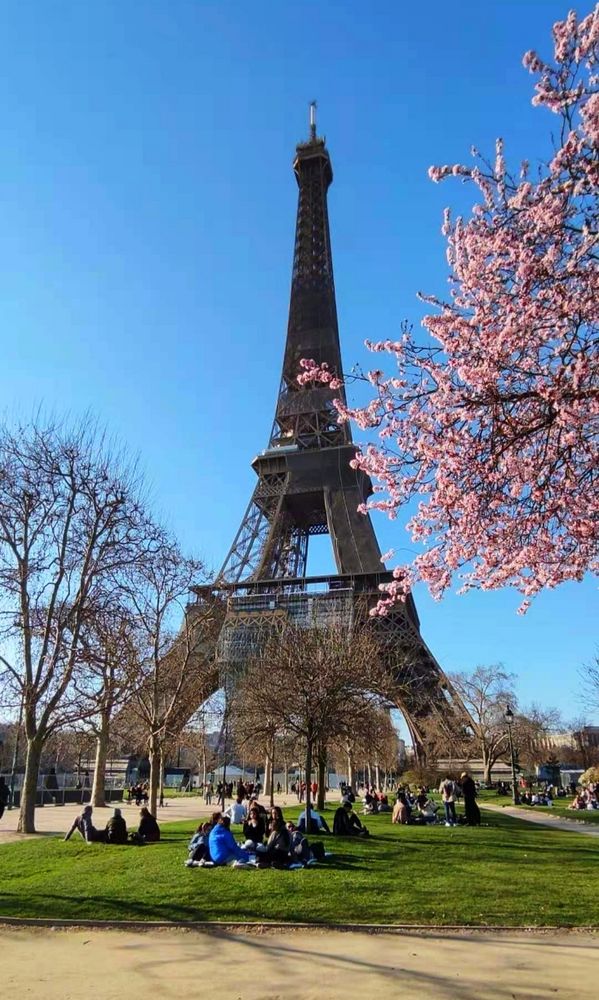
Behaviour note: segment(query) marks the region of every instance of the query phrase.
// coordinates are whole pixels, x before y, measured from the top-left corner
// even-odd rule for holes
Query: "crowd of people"
[[[599,783],[590,783],[587,787],[576,790],[574,797],[568,808],[574,810],[592,810],[599,809]]]
[[[87,843],[124,844],[131,843],[141,845],[160,841],[160,829],[156,819],[145,806],[141,808],[138,828],[134,831],[128,831],[126,822],[119,808],[115,808],[112,816],[108,821],[104,829],[96,828],[93,823],[93,809],[92,805],[86,805],[79,816],[75,818],[71,827],[63,839],[67,842],[76,830]]]
[[[246,803],[238,790],[235,802],[224,811],[214,812],[210,820],[200,823],[189,845],[186,867],[210,867],[228,865],[238,868],[247,867],[288,869],[313,865],[330,855],[319,840],[309,841],[307,836],[316,837],[331,835],[331,831],[325,819],[315,808],[305,809],[299,816],[297,825],[285,819],[280,806],[272,806],[268,812],[254,795]],[[335,813],[332,832],[335,836],[352,837],[369,837],[369,832],[354,811],[352,802],[344,798]],[[236,841],[231,826],[241,827],[242,840]]]
[[[227,808],[213,813],[210,820],[200,823],[189,845],[186,866],[191,867],[209,867],[231,865],[235,867],[282,868],[304,867],[322,861],[327,855],[320,838],[331,834],[342,837],[370,837],[369,832],[354,808],[357,796],[349,785],[341,783],[341,800],[333,818],[332,831],[325,819],[313,805],[299,814],[297,825],[285,819],[280,806],[272,806],[268,811],[259,801],[260,783],[238,781],[234,800]],[[361,788],[362,815],[391,812],[391,823],[428,825],[444,822],[447,827],[462,823],[473,826],[480,826],[481,816],[477,801],[477,785],[466,771],[458,779],[447,775],[436,790],[441,800],[440,805],[429,786],[420,786],[413,791],[408,785],[398,787],[392,807],[386,791],[369,786]],[[93,825],[93,808],[88,804],[74,821],[64,839],[68,840],[76,830],[87,843],[126,844],[143,844],[160,841],[160,828],[146,806],[141,807],[138,830],[128,831],[121,809],[116,808],[103,830]],[[595,783],[583,788],[577,788],[569,809],[578,810],[599,808],[599,788]],[[523,789],[520,797],[523,804],[550,806],[558,790],[547,784],[535,791]],[[233,783],[220,784],[214,789],[208,785],[204,790],[205,799],[215,793],[221,798],[234,796]],[[129,801],[139,804],[147,799],[148,787],[140,784],[129,788]],[[301,803],[305,799],[306,782],[297,782],[291,789]],[[463,801],[463,814],[457,816],[456,801]],[[319,788],[314,781],[310,789],[315,798]],[[239,828],[239,840],[235,838],[232,828]]]
[[[387,812],[391,811],[391,823],[404,825],[411,824],[429,825],[440,822],[441,808],[434,799],[428,786],[420,786],[414,791],[407,785],[398,789],[393,807],[389,803],[387,794],[379,789],[366,787],[362,798],[363,814]],[[480,825],[481,817],[477,802],[477,785],[467,772],[462,772],[459,780],[449,776],[442,780],[438,789],[441,799],[445,825],[454,826],[461,822],[473,826]],[[458,817],[455,803],[463,799],[464,809],[463,817]]]
[[[322,844],[317,842],[311,844],[305,834],[305,825],[285,821],[281,808],[275,805],[268,813],[256,798],[251,798],[245,817],[238,813],[234,824],[242,827],[243,840],[240,844],[231,832],[232,816],[216,811],[209,821],[200,824],[189,845],[188,857],[185,863],[188,867],[205,867],[222,866],[290,869],[310,866],[324,859],[327,855]]]
[[[134,802],[138,807],[142,804],[147,805],[149,798],[149,786],[147,782],[143,783],[138,783],[130,786],[127,791],[127,800],[129,803]]]

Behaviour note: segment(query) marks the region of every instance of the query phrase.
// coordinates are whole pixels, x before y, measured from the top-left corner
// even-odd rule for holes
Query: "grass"
[[[568,809],[568,803],[572,802],[573,795],[563,799],[555,799],[552,807],[542,806],[532,806],[520,804],[519,808],[542,815],[546,814],[576,822],[592,824],[599,824],[599,810],[574,810]],[[479,791],[478,801],[480,806],[484,807],[485,803],[507,807],[514,805],[510,796],[499,796],[493,791]]]
[[[27,840],[0,846],[0,916],[64,919],[97,919],[257,921],[456,924],[581,926],[599,922],[598,866],[599,844],[594,839],[537,826],[489,812],[481,828],[393,827],[388,814],[366,818],[374,838],[363,841],[326,838],[326,846],[335,853],[329,862],[311,869],[294,871],[211,869],[187,869],[182,865],[193,823],[164,824],[162,843],[141,848],[89,845],[74,837],[67,844],[56,837]],[[292,819],[299,811],[287,810]]]

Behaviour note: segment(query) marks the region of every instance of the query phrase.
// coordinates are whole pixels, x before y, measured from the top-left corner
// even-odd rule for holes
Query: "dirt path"
[[[194,931],[176,930],[139,932],[0,928],[3,996],[28,1000],[111,1000],[143,996],[164,1000],[194,1000],[217,996],[224,1000],[340,1000],[349,996],[385,1000],[529,1000],[544,998],[592,1000],[597,997],[597,937],[587,933],[517,933],[376,934],[292,931],[255,934],[226,931]]]
[[[38,834],[53,835],[64,835],[71,825],[75,817],[81,812],[82,805],[70,804],[65,806],[48,805],[36,808],[35,815],[36,830]],[[195,797],[167,799],[165,805],[158,810],[157,819],[160,824],[182,820],[198,820],[209,815],[218,808],[217,804],[207,806],[201,798]],[[19,814],[18,808],[6,811],[0,823],[0,845],[24,838],[16,832]],[[121,810],[128,827],[135,830],[138,826],[140,809],[133,804],[123,803],[115,803]],[[94,825],[102,829],[113,813],[113,807],[94,808]],[[294,796],[276,795],[275,802],[283,808],[297,804],[297,800]]]
[[[503,814],[535,824],[557,829],[567,832],[579,833],[593,837],[599,837],[599,824],[595,825],[581,821],[571,820],[548,813],[534,813],[529,810],[513,806],[501,806],[485,804],[480,807],[484,809]]]

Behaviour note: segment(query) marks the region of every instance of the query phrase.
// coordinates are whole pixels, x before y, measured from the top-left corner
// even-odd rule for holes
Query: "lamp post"
[[[513,740],[512,731],[512,727],[514,719],[514,715],[509,705],[507,704],[504,716],[508,729],[511,762],[513,791],[513,801],[514,805],[519,805],[519,795],[517,785],[516,767]]]

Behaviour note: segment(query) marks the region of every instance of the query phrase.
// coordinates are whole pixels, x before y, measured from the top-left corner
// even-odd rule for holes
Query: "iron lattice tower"
[[[316,135],[315,105],[311,105],[310,138],[297,146],[293,167],[299,190],[288,327],[276,412],[268,446],[251,463],[258,479],[251,500],[214,586],[197,590],[227,597],[227,612],[219,643],[221,674],[231,684],[247,657],[260,644],[260,636],[279,619],[326,620],[328,616],[345,618],[349,626],[358,608],[372,607],[380,597],[379,584],[392,579],[381,563],[381,554],[369,516],[358,513],[358,506],[374,492],[369,477],[349,466],[355,452],[348,423],[338,424],[332,399],[344,393],[324,386],[298,386],[297,378],[302,357],[327,363],[332,373],[342,373],[327,201],[327,193],[334,176],[325,140]],[[402,710],[417,750],[421,747],[428,721],[433,720],[456,733],[469,725],[470,719],[453,688],[422,639],[412,597],[376,623],[398,682],[398,707]],[[306,572],[309,538],[320,534],[330,535],[337,571],[335,576],[307,578]]]

